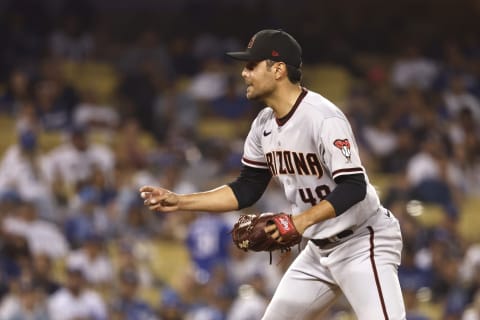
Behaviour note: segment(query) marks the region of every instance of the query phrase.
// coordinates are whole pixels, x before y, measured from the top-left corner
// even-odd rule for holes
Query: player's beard
[[[248,84],[246,90],[246,96],[248,100],[259,102],[266,102],[267,98],[271,95],[274,90],[273,88],[267,87],[259,88],[255,86],[252,84]]]

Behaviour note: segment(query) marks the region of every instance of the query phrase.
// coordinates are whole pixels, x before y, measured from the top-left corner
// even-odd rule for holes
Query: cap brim
[[[242,52],[227,52],[226,55],[234,59],[244,61],[252,61],[257,60],[256,58],[252,56],[250,52],[244,51]]]

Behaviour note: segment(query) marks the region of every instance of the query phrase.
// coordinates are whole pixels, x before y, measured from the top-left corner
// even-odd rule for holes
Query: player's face
[[[264,101],[268,96],[272,94],[275,89],[275,81],[273,69],[267,65],[267,60],[261,61],[253,61],[247,62],[242,72],[242,76],[244,79],[247,86],[246,93],[246,97],[250,100],[257,100]]]

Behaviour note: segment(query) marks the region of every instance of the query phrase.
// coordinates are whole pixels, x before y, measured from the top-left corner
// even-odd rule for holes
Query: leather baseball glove
[[[296,230],[290,214],[282,213],[264,213],[260,215],[248,214],[250,215],[242,215],[235,224],[231,232],[233,241],[238,248],[247,251],[269,251],[269,252],[277,250],[286,251],[290,251],[291,247],[300,243],[302,239],[302,235]],[[264,228],[271,224],[275,224],[283,241],[280,242],[271,237],[271,235],[265,232]]]

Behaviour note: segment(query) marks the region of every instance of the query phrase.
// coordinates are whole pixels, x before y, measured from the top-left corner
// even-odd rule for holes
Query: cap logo
[[[278,57],[280,55],[277,51],[273,50],[272,49],[271,56],[274,57]]]
[[[247,46],[248,49],[251,49],[253,46],[256,36],[255,34],[250,40]]]

